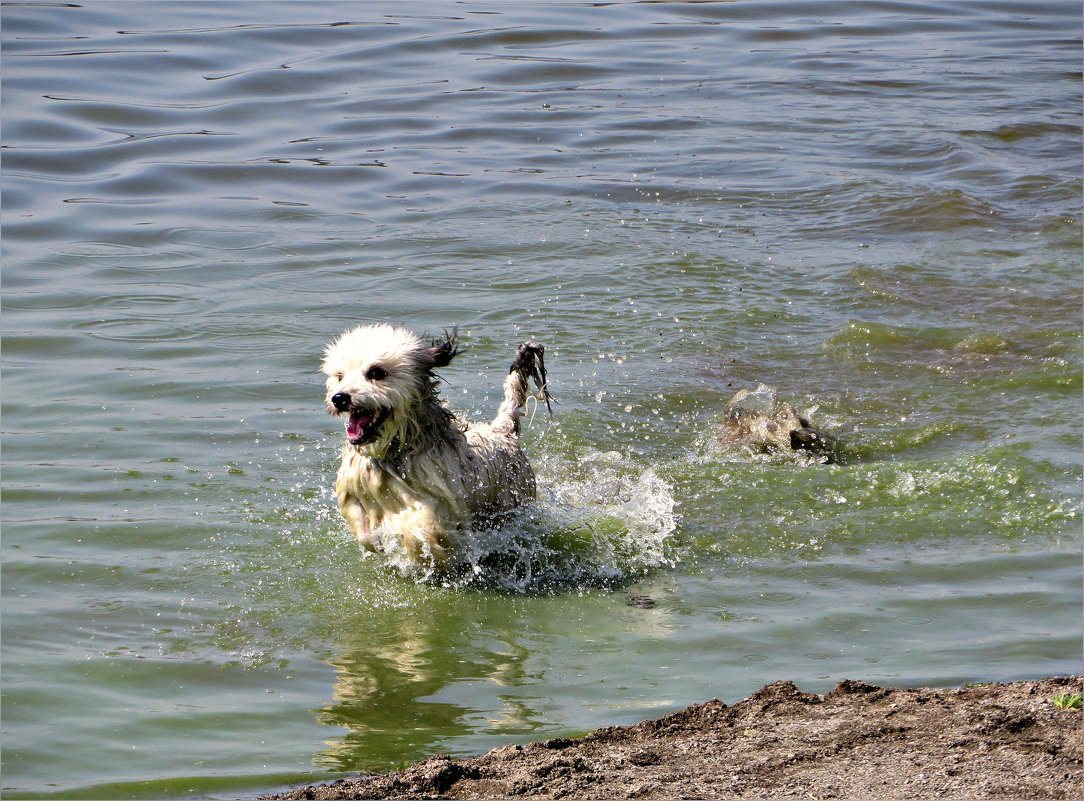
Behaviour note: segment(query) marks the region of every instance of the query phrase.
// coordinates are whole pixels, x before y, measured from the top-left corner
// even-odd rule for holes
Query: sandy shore
[[[306,787],[276,797],[294,799],[419,798],[663,798],[1059,799],[1084,797],[1082,710],[1061,707],[1053,700],[1064,693],[1082,693],[1082,676],[948,689],[887,689],[848,679],[824,696],[802,692],[790,682],[772,683],[731,707],[715,699],[636,726],[602,728],[584,737],[505,746],[471,759],[457,760],[438,755],[401,771]]]

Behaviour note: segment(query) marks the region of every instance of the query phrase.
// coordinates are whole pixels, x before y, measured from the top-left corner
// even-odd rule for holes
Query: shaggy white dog
[[[361,544],[371,550],[393,549],[396,539],[414,561],[442,564],[456,533],[472,526],[485,527],[535,496],[535,476],[519,444],[519,423],[529,394],[528,379],[533,379],[540,390],[538,397],[549,405],[542,345],[532,340],[520,345],[504,385],[504,399],[492,423],[463,423],[440,401],[435,369],[447,366],[458,353],[454,331],[437,340],[427,341],[402,328],[378,323],[348,331],[326,347],[322,370],[327,376],[327,412],[346,417],[346,438],[336,484],[340,512]]]

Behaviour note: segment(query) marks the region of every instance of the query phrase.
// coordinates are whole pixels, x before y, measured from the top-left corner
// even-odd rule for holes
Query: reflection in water
[[[331,662],[337,673],[332,703],[319,709],[320,721],[349,730],[341,739],[327,741],[327,748],[315,757],[316,764],[338,770],[363,770],[401,760],[417,759],[431,754],[437,742],[476,730],[475,710],[461,703],[435,700],[443,688],[458,681],[487,680],[498,686],[514,686],[526,683],[524,665],[528,650],[507,640],[494,640],[487,649],[466,648],[469,623],[448,612],[460,607],[440,607],[447,613],[422,615],[413,610],[392,610],[382,622],[381,635],[346,643],[340,655]],[[534,715],[521,700],[503,705],[499,714],[489,713],[492,727],[530,729]],[[448,658],[458,652],[465,658]]]
[[[476,661],[448,659],[446,652],[465,624],[446,614],[424,616],[410,609],[382,611],[381,634],[344,644],[341,654],[331,662],[337,672],[333,703],[318,710],[321,722],[346,728],[349,732],[339,740],[334,740],[315,758],[318,765],[345,770],[362,770],[370,766],[429,754],[438,738],[469,733],[472,727],[466,719],[470,711],[456,704],[431,700],[447,683],[463,678],[471,679],[508,668],[509,662],[496,660],[479,666]]]
[[[677,631],[673,610],[664,604],[632,605],[624,595],[605,593],[526,598],[503,593],[411,586],[415,591],[440,597],[423,606],[409,600],[392,609],[375,607],[354,617],[353,633],[330,662],[336,671],[332,702],[316,710],[320,722],[348,730],[340,738],[326,741],[326,748],[314,756],[317,765],[336,770],[373,770],[426,757],[457,738],[484,733],[526,739],[558,722],[550,717],[555,704],[550,688],[562,685],[586,705],[599,679],[586,665],[596,661],[607,664],[616,656],[629,653],[630,644],[649,640],[663,651]],[[641,666],[626,658],[610,675],[614,685],[642,680]],[[540,653],[536,643],[561,635],[567,652],[564,656]],[[611,712],[619,706],[604,684],[593,704]]]

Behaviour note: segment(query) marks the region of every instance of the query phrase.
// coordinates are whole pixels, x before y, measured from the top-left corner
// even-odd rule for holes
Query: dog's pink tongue
[[[373,415],[369,413],[364,413],[352,412],[349,418],[347,428],[347,436],[353,439],[360,437],[363,430],[373,419]]]

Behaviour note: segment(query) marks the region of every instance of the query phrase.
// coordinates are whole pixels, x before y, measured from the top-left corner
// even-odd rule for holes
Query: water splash
[[[410,560],[400,548],[386,554],[388,565],[416,581],[451,587],[474,587],[523,594],[560,592],[592,587],[614,587],[659,568],[675,566],[681,557],[674,536],[677,525],[672,487],[651,468],[638,469],[616,453],[589,452],[578,462],[579,475],[572,475],[571,465],[543,465],[565,475],[563,479],[550,481],[554,476],[540,476],[541,498],[492,530],[469,531],[454,544],[452,561],[438,571]]]

